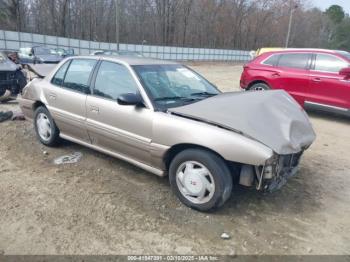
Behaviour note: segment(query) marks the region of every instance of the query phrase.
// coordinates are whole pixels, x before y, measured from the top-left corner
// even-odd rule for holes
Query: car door
[[[128,68],[124,65],[108,61],[101,61],[94,78],[93,94],[87,97],[87,129],[93,145],[97,146],[115,153],[138,161],[146,164],[150,163],[150,147],[152,132],[153,114],[153,110],[145,106],[122,105],[118,104],[117,99],[119,95],[127,93],[138,93],[140,87],[136,79]]]
[[[45,86],[44,91],[45,96],[48,103],[48,108],[54,119],[62,135],[75,139],[81,140],[85,142],[90,143],[86,127],[86,101],[87,95],[90,91],[89,85],[93,70],[97,62],[97,59],[72,59],[63,64],[58,70],[48,85]]]
[[[311,53],[302,52],[300,53],[284,53],[280,55],[275,68],[274,72],[271,73],[271,80],[273,84],[274,89],[284,89],[298,101],[302,105],[303,105],[305,97],[307,94],[309,86],[309,67],[311,60]]]
[[[324,107],[336,107],[340,110],[347,108],[349,108],[350,94],[350,81],[343,76],[339,74],[339,71],[344,68],[349,67],[349,63],[341,58],[332,54],[320,53],[316,53],[314,56],[314,60],[310,76],[310,95],[307,103],[313,103],[319,106]]]

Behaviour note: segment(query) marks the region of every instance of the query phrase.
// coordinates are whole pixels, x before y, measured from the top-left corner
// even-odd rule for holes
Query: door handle
[[[315,82],[321,82],[322,81],[321,78],[313,78],[312,81]]]
[[[99,108],[95,106],[90,106],[90,111],[94,113],[99,113]]]
[[[275,77],[279,77],[280,75],[281,74],[277,72],[275,73],[274,73],[270,76]]]
[[[49,94],[49,99],[52,100],[56,100],[56,94],[52,93]]]

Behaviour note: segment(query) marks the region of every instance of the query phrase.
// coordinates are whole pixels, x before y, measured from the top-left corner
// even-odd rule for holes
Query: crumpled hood
[[[295,153],[312,144],[316,137],[315,133],[309,120],[305,112],[289,94],[282,90],[271,90],[273,91],[250,92],[240,92],[224,93],[195,103],[180,107],[169,109],[169,112],[214,124],[241,133],[258,141],[269,147],[278,154],[288,154]]]

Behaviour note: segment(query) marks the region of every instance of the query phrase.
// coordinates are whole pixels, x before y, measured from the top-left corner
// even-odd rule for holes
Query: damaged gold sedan
[[[216,87],[194,71],[178,63],[134,57],[107,57],[85,56],[65,59],[52,71],[30,82],[19,99],[20,105],[27,118],[33,119],[38,139],[47,146],[55,146],[61,138],[69,140],[127,161],[160,176],[169,175],[170,185],[177,197],[187,206],[203,211],[211,210],[221,206],[230,198],[234,184],[254,186],[259,190],[275,190],[281,187],[297,170],[301,155],[314,142],[315,134],[306,113],[285,91],[250,92],[238,93],[221,93]]]

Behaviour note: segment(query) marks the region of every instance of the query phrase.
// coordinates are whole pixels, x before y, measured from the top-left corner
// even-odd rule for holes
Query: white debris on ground
[[[82,153],[78,152],[74,152],[74,153],[68,155],[64,155],[59,157],[53,160],[56,165],[65,164],[69,164],[78,162],[81,158],[82,157]]]
[[[221,234],[221,238],[227,240],[225,239],[230,239],[230,235],[229,234],[224,232],[224,233]]]

